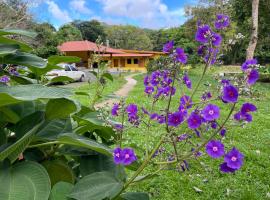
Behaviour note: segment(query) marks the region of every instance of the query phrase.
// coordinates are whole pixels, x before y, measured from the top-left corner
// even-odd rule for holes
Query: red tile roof
[[[94,43],[89,41],[68,41],[70,42],[66,42],[59,46],[58,45],[58,49],[62,52],[66,52],[83,51],[90,51],[97,52],[114,53],[118,54],[125,53],[123,51],[104,46],[101,46],[99,50],[98,46]]]
[[[134,53],[124,53],[122,54],[112,54],[112,58],[113,57],[150,57],[154,55],[152,54],[142,54],[136,53],[138,54]],[[111,55],[109,54],[104,54],[101,56],[106,57],[110,57]]]

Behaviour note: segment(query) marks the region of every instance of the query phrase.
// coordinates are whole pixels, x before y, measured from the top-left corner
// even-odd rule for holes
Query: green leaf
[[[46,66],[46,61],[45,61],[41,58],[35,55],[28,53],[27,53],[18,52],[14,54],[9,54],[5,56],[1,59],[0,58],[0,63],[3,64],[13,64],[25,66],[29,67],[40,68],[45,68]]]
[[[79,181],[74,187],[71,194],[69,196],[77,200],[102,200],[106,198],[112,199],[113,198],[121,191],[123,187],[123,183],[122,182],[118,182],[112,174],[108,172],[99,172],[86,176]]]
[[[39,99],[49,99],[66,98],[74,95],[74,93],[69,89],[65,88],[47,87],[42,85],[34,84],[32,85],[26,85],[6,86],[0,86],[0,107],[6,105],[8,105],[22,102],[23,101],[31,101]]]
[[[109,73],[105,73],[101,75],[103,76],[101,77],[104,77],[110,80],[111,81],[113,81],[113,76]]]
[[[4,121],[12,123],[17,123],[20,119],[20,118],[17,114],[17,113],[10,109],[6,107],[0,107],[0,115],[1,113],[0,121]]]
[[[95,155],[81,156],[80,163],[80,172],[82,176],[85,176],[96,172],[107,171],[113,174],[118,180],[125,181],[126,179],[126,175],[124,169],[125,168],[121,165],[116,165],[114,162],[112,157],[107,156],[100,154]]]
[[[43,167],[44,166],[48,173],[50,178],[52,188],[57,182],[58,182],[62,181],[72,183],[72,185],[75,181],[75,178],[72,170],[64,161],[60,160],[49,160],[42,163]]]
[[[0,146],[6,144],[7,140],[7,131],[6,133],[5,129],[0,129]]]
[[[59,76],[52,78],[49,82],[49,84],[54,83],[70,82],[74,82],[74,79],[71,78],[66,76]]]
[[[90,71],[89,73],[92,73],[96,78],[98,75],[98,73],[94,71]]]
[[[30,67],[29,68],[33,73],[39,76],[44,75],[48,72],[53,70],[56,69],[62,69],[61,67],[54,65],[52,65],[48,63],[46,66],[47,67],[42,68]]]
[[[79,110],[80,109],[79,104],[75,103],[75,101],[63,98],[59,98],[61,99],[52,99],[47,103],[46,110],[46,118],[49,120],[60,118],[61,119],[68,117],[71,114]]]
[[[32,84],[33,84],[37,81],[36,80],[28,78],[29,77],[17,76],[10,76],[11,79],[16,82],[23,85]]]
[[[30,31],[28,31],[20,29],[0,29],[0,35],[20,35],[29,37],[33,38],[37,36],[37,33]]]
[[[1,184],[0,191],[0,199],[3,200],[48,200],[50,193],[50,180],[48,175],[45,169],[39,164],[35,162],[26,161],[26,162],[19,163],[7,169],[0,169],[0,180]]]
[[[27,147],[33,138],[40,125],[41,124],[38,124],[29,131],[22,137],[14,143],[10,145],[6,148],[0,152],[0,161],[2,161],[6,158],[7,158],[12,162],[13,162],[18,158],[19,154],[23,152]]]
[[[12,54],[14,53],[20,48],[19,45],[13,44],[4,44],[0,43],[0,57],[4,56],[8,54]]]
[[[137,192],[126,192],[128,193],[121,194],[120,197],[124,200],[149,200],[149,195],[147,193]]]
[[[90,97],[90,94],[86,92],[75,91],[76,96],[77,95],[81,95]]]
[[[56,140],[60,135],[65,133],[72,132],[72,126],[70,118],[66,118],[68,119],[57,119],[49,121],[47,121],[41,126],[36,135],[40,138],[48,140]]]
[[[95,141],[79,135],[72,133],[68,133],[60,136],[59,135],[58,141],[64,144],[69,145],[80,147],[82,147],[93,150],[100,153],[105,155],[112,156],[111,149],[103,144],[99,143]]]
[[[68,198],[68,196],[72,190],[73,189],[73,185],[71,183],[63,182],[60,182],[56,183],[52,189],[49,199],[50,200],[70,200],[70,198]]]
[[[51,65],[56,65],[60,63],[77,63],[81,61],[82,60],[78,57],[72,56],[50,56],[48,59],[48,63],[53,64]]]
[[[138,176],[136,177],[132,183],[137,183],[145,180],[150,179],[159,175],[155,174],[146,174],[148,175]]]
[[[27,52],[29,52],[33,50],[31,47],[24,43],[14,40],[9,38],[3,37],[0,36],[0,43],[5,44],[9,44],[18,45],[20,49],[20,51]]]

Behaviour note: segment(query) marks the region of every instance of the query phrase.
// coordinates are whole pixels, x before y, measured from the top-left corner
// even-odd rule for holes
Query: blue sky
[[[35,19],[41,22],[49,22],[57,28],[64,24],[72,21],[76,19],[85,20],[97,19],[97,20],[105,22],[109,24],[130,24],[146,28],[154,28],[152,29],[172,27],[185,23],[186,18],[184,15],[184,7],[187,5],[192,5],[196,4],[197,0],[33,0],[30,9]]]

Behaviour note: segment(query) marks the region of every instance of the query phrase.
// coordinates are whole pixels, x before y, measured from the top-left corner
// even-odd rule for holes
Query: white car
[[[81,71],[78,70],[74,65],[68,64],[60,64],[57,66],[59,66],[63,69],[59,69],[53,70],[47,73],[46,77],[50,80],[58,76],[66,76],[73,79],[75,81],[79,81],[81,82],[85,80],[86,76],[85,72]]]

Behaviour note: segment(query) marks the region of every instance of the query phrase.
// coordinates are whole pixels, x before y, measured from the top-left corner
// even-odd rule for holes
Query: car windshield
[[[71,71],[70,67],[67,65],[65,65],[65,71]]]

